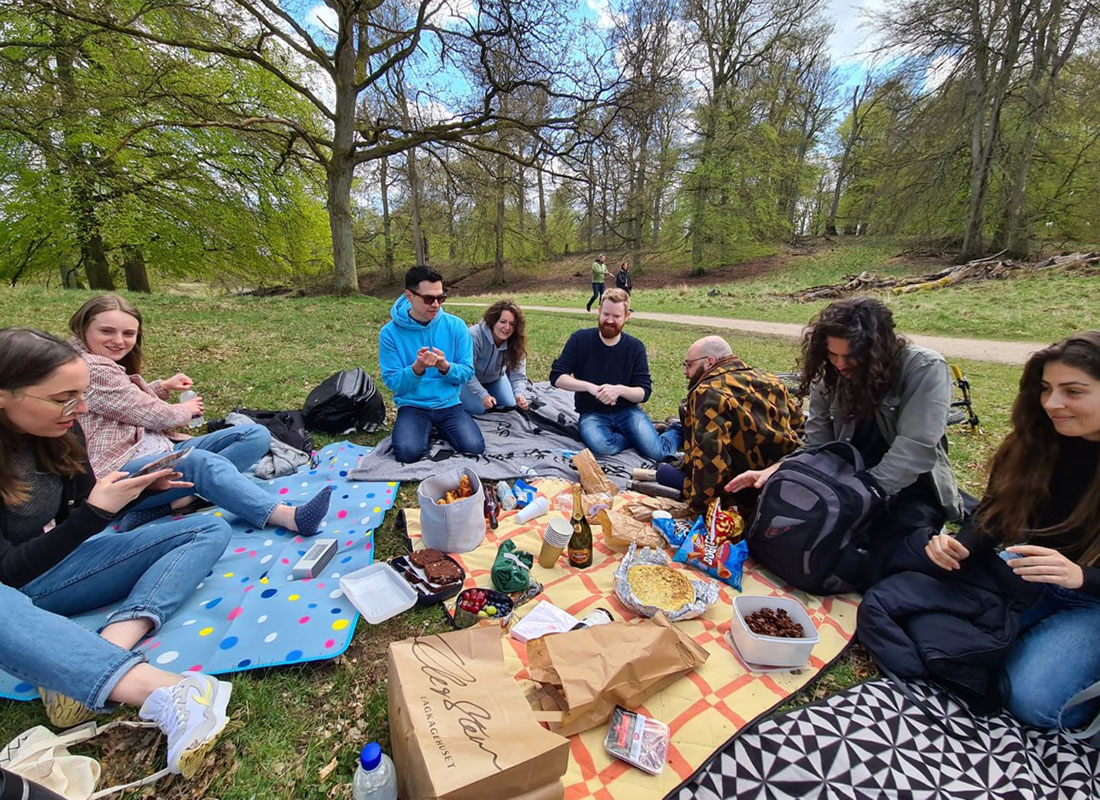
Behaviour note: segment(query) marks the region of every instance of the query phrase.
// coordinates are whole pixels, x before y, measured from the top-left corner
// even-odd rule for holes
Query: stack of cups
[[[517,512],[515,519],[519,523],[525,523],[549,511],[549,500],[545,497],[540,495],[536,497],[529,503]]]
[[[543,535],[543,542],[538,557],[538,562],[541,567],[548,569],[553,568],[564,550],[568,545],[572,535],[572,528],[568,521],[561,518],[553,518],[548,522]]]

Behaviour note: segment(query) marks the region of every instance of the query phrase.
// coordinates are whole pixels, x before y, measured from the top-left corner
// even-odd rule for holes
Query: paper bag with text
[[[402,800],[478,800],[521,797],[525,800],[560,800],[563,796],[562,778],[569,759],[569,741],[539,725],[520,687],[504,667],[499,628],[470,628],[440,635],[407,639],[392,643],[387,651],[390,736]]]
[[[527,643],[528,671],[533,680],[543,684],[536,698],[545,710],[559,709],[563,712],[560,726],[551,724],[551,729],[567,736],[595,727],[608,719],[617,704],[633,710],[648,698],[706,661],[708,652],[659,613],[652,618],[629,623],[616,622],[539,638]]]

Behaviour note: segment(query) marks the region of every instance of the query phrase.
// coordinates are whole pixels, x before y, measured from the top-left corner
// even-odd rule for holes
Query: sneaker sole
[[[48,701],[45,696],[42,697],[44,708],[48,721],[55,727],[65,729],[84,723],[95,718],[97,714],[77,700],[59,695],[54,695],[60,699]]]
[[[202,741],[194,747],[181,752],[177,760],[180,775],[188,779],[194,775],[202,765],[207,755],[216,745],[228,722],[227,709],[231,690],[226,690],[222,697],[219,689],[219,695],[217,704],[209,710],[214,716],[208,721],[213,725],[209,730],[202,733]]]

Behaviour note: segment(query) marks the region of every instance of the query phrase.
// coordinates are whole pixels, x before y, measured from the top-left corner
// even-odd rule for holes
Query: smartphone
[[[191,448],[170,452],[159,458],[155,459],[126,477],[131,478],[142,476],[164,469],[173,465],[187,456],[190,452]]]

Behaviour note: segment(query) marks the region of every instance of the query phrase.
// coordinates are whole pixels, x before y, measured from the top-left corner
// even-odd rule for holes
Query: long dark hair
[[[524,315],[516,303],[509,299],[494,302],[485,310],[483,320],[491,331],[494,325],[499,321],[501,314],[505,311],[511,312],[515,321],[513,332],[507,342],[507,368],[515,370],[526,356],[526,344],[525,321]]]
[[[1096,473],[1091,484],[1068,518],[1058,525],[1040,529],[1034,527],[1050,499],[1049,487],[1053,472],[1061,456],[1064,437],[1058,434],[1042,405],[1042,384],[1044,368],[1050,363],[1061,363],[1081,370],[1100,381],[1100,330],[1091,330],[1074,335],[1032,354],[1025,365],[1011,415],[1012,429],[992,458],[987,491],[976,520],[980,530],[1009,544],[1019,543],[1031,537],[1057,534],[1072,530],[1082,530],[1093,536],[1085,545],[1079,562],[1089,567],[1100,563],[1100,468]]]
[[[51,335],[29,328],[10,327],[0,330],[0,390],[14,393],[44,381],[59,367],[78,359],[79,355],[65,342]],[[70,477],[83,472],[84,451],[77,437],[71,431],[58,438],[33,437],[33,445],[39,466],[55,474]],[[0,500],[6,506],[19,505],[29,498],[27,484],[13,470],[13,455],[21,446],[21,435],[8,420],[5,412],[0,409]]]
[[[69,326],[74,335],[87,347],[86,332],[95,316],[106,311],[118,310],[133,317],[138,321],[138,331],[134,347],[125,357],[117,362],[124,368],[127,374],[140,374],[142,366],[143,318],[138,310],[127,300],[117,295],[110,294],[93,297],[84,303],[70,319]]]
[[[869,297],[856,297],[836,301],[825,308],[813,319],[804,331],[802,341],[800,393],[805,396],[815,380],[821,380],[830,393],[837,392],[845,406],[856,420],[873,417],[875,408],[897,382],[900,373],[902,356],[908,340],[896,333],[892,312],[879,300]],[[827,341],[831,337],[847,340],[850,348],[850,358],[856,362],[854,379],[840,380],[841,374],[829,363]]]

